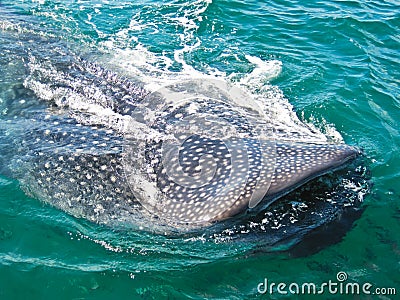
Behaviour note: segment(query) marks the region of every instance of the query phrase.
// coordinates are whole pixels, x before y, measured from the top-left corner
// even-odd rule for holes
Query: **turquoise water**
[[[187,298],[249,299],[261,297],[256,286],[266,278],[274,282],[314,282],[318,284],[336,279],[337,272],[346,272],[349,282],[370,283],[375,287],[394,287],[400,293],[400,249],[399,158],[400,136],[398,131],[400,118],[399,79],[400,6],[394,1],[306,1],[244,2],[234,1],[141,1],[135,4],[119,1],[6,1],[0,1],[1,28],[9,30],[10,24],[34,34],[58,39],[91,60],[130,78],[138,78],[150,86],[181,78],[202,74],[246,83],[256,90],[268,85],[278,103],[281,92],[293,107],[301,120],[312,124],[334,138],[342,137],[346,143],[361,147],[365,154],[363,165],[371,172],[370,192],[362,196],[364,212],[340,234],[338,228],[310,238],[307,249],[301,248],[296,252],[254,248],[266,235],[253,235],[233,241],[223,237],[211,239],[204,235],[167,237],[140,231],[129,231],[96,224],[83,219],[78,219],[26,195],[17,181],[6,175],[0,175],[0,295],[1,299],[108,298],[134,299]],[[21,80],[18,67],[3,70],[2,83]],[[2,90],[2,102],[17,97],[6,90]],[[275,292],[271,298],[287,298]],[[31,46],[32,51],[41,51],[40,46]],[[324,298],[340,297],[325,293]],[[379,296],[384,300],[396,296]],[[6,51],[2,59],[8,60]],[[29,106],[21,109],[29,112]],[[366,295],[354,296],[364,299]],[[345,226],[339,222],[334,226]]]

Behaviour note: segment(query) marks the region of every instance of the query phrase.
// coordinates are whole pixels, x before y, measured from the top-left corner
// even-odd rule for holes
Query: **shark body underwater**
[[[247,94],[230,84],[204,79],[181,81],[150,93],[144,87],[92,63],[88,63],[72,52],[67,52],[53,38],[35,37],[3,25],[1,51],[9,54],[0,61],[5,75],[2,88],[2,108],[0,148],[2,155],[2,172],[18,179],[27,194],[44,201],[75,216],[106,224],[120,223],[133,224],[141,228],[166,227],[180,230],[203,228],[248,214],[256,214],[277,202],[283,196],[313,179],[342,167],[360,153],[357,148],[341,143],[333,143],[306,136],[313,131],[304,124],[303,131],[286,131],[271,112],[254,104]],[[15,40],[21,41],[16,47]],[[7,76],[12,77],[7,83]]]

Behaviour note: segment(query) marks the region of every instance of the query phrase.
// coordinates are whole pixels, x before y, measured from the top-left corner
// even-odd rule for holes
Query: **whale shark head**
[[[276,133],[274,123],[270,120],[244,95],[238,95],[241,91],[232,91],[216,82],[190,81],[173,85],[162,91],[151,95],[141,103],[142,109],[136,109],[135,113],[148,121],[147,126],[141,128],[135,120],[125,136],[127,141],[124,148],[124,167],[130,185],[135,196],[147,211],[170,224],[179,225],[202,226],[227,219],[244,212],[264,208],[283,195],[316,177],[339,168],[358,154],[358,149],[346,145],[285,138]],[[136,131],[139,126],[142,132]]]

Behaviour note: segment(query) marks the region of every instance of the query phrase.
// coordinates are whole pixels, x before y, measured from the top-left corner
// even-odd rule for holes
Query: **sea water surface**
[[[16,1],[0,0],[0,31],[31,35],[32,39],[19,42],[31,45],[27,50],[46,53],[46,47],[35,41],[42,37],[80,54],[85,58],[132,80],[138,79],[151,91],[174,80],[203,76],[238,82],[257,95],[266,95],[282,116],[289,116],[293,109],[299,119],[315,127],[332,140],[340,140],[363,149],[364,157],[354,165],[332,177],[326,177],[286,197],[287,203],[301,202],[309,195],[326,197],[330,181],[340,181],[340,198],[360,201],[360,208],[342,217],[336,215],[333,223],[324,230],[311,234],[295,247],[290,246],[300,241],[292,238],[287,243],[272,243],[286,237],[282,219],[265,231],[257,224],[236,225],[224,231],[169,236],[106,226],[74,217],[26,195],[19,182],[6,174],[0,176],[0,299],[110,299],[185,299],[248,299],[263,297],[257,288],[267,278],[269,282],[299,283],[312,282],[319,286],[330,280],[338,282],[337,273],[346,272],[347,282],[371,283],[373,287],[394,288],[400,294],[400,164],[400,101],[399,96],[400,58],[400,4],[395,1],[227,1],[220,0],[188,1]],[[10,118],[11,111],[18,116],[29,115],[30,109],[13,86],[25,78],[21,71],[5,50],[0,55],[0,111],[1,121]],[[4,141],[0,146],[3,165],[5,154],[12,151]],[[373,295],[379,299],[395,299],[392,295]],[[344,296],[325,291],[324,298]],[[274,290],[271,298],[288,298]],[[348,298],[365,299],[367,295],[352,296]],[[1,44],[11,43],[2,36]],[[308,295],[293,296],[302,299]]]

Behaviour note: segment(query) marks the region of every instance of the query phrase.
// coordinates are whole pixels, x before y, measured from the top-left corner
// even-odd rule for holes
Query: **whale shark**
[[[265,109],[248,93],[234,83],[208,78],[199,78],[175,81],[153,91],[146,89],[144,85],[84,59],[72,51],[67,52],[54,38],[32,38],[32,34],[6,30],[3,24],[2,39],[11,41],[0,46],[13,60],[2,58],[0,62],[6,74],[14,74],[14,85],[2,89],[2,108],[0,149],[2,156],[2,171],[18,179],[27,194],[46,202],[75,216],[102,223],[132,223],[148,228],[150,223],[175,228],[199,228],[264,209],[298,187],[321,175],[338,170],[361,153],[356,147],[312,137],[313,130],[305,124],[296,131],[283,129],[276,120],[277,116]],[[24,41],[15,48],[15,39]],[[45,53],[38,44],[49,50]]]

